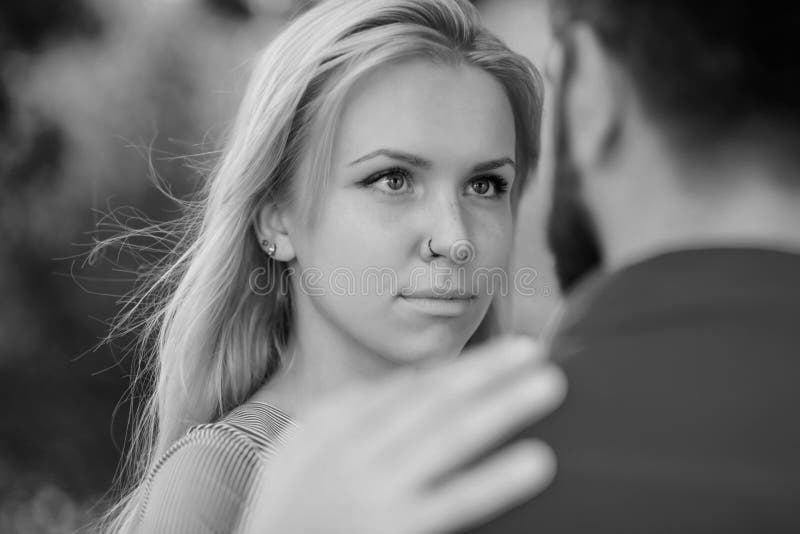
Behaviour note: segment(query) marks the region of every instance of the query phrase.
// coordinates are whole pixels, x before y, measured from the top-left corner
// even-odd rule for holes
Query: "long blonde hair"
[[[335,127],[345,98],[352,85],[372,69],[394,61],[421,57],[437,62],[474,65],[495,77],[504,87],[515,116],[518,173],[515,188],[521,187],[537,159],[543,88],[537,71],[527,59],[514,53],[481,26],[475,8],[463,0],[327,0],[302,14],[271,42],[261,54],[220,159],[197,200],[186,204],[185,215],[162,230],[176,239],[168,258],[160,263],[128,301],[116,326],[116,333],[136,330],[141,340],[136,381],[146,389],[146,401],[141,409],[120,479],[123,488],[118,502],[110,511],[102,528],[116,532],[126,530],[134,523],[138,493],[155,461],[193,425],[211,422],[242,403],[278,369],[291,333],[291,294],[277,287],[267,292],[251,290],[251,274],[266,264],[272,277],[281,279],[287,265],[265,257],[252,228],[253,217],[263,202],[300,202],[312,224],[315,203],[326,186]],[[302,177],[293,175],[301,155],[312,154],[312,172]]]

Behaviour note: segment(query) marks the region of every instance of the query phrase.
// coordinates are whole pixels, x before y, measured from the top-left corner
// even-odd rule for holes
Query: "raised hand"
[[[245,532],[296,534],[424,534],[449,532],[487,519],[547,487],[555,472],[555,456],[546,444],[533,440],[520,441],[478,460],[493,445],[552,411],[562,400],[567,386],[561,370],[547,363],[536,345],[524,337],[493,342],[464,353],[457,361],[421,372],[402,370],[384,380],[358,386],[325,401],[311,411],[283,449],[264,468],[261,485],[252,504]]]

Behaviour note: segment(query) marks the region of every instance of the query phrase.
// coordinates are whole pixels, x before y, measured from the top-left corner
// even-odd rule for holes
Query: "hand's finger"
[[[414,437],[413,447],[406,442],[400,442],[387,454],[396,458],[395,467],[399,476],[409,483],[433,482],[473,460],[486,450],[548,414],[562,402],[566,392],[566,379],[561,370],[553,365],[539,371],[523,373],[508,383],[507,387],[488,391],[483,395],[454,408],[447,418],[434,427],[423,429]]]
[[[423,522],[419,531],[429,533],[448,532],[487,521],[528,498],[535,496],[550,484],[556,471],[556,460],[551,448],[539,440],[517,442],[483,462],[423,496],[418,506],[418,520]]]
[[[332,446],[344,440],[358,448],[364,461],[369,462],[369,452],[379,453],[400,440],[407,442],[417,438],[419,429],[437,425],[437,420],[447,416],[451,407],[466,403],[465,399],[475,395],[476,391],[499,384],[523,372],[531,372],[537,363],[544,360],[535,342],[529,338],[521,336],[496,340],[465,353],[460,359],[418,374],[409,369],[399,370],[385,379],[349,385],[345,390],[326,399],[307,415],[305,423],[310,430],[323,437],[327,445]]]
[[[448,388],[456,392],[460,390],[470,392],[490,384],[492,380],[502,380],[505,375],[521,367],[535,367],[546,362],[546,355],[536,341],[526,336],[517,336],[496,339],[465,351],[455,361],[449,362],[429,370],[423,378],[435,389],[441,391],[443,384],[447,384]]]
[[[416,377],[407,377],[386,393],[386,397],[375,399],[372,414],[365,421],[377,450],[381,450],[401,440],[407,442],[418,438],[420,433],[442,425],[456,407],[472,402],[488,389],[501,389],[508,381],[525,374],[532,374],[544,359],[535,343],[528,338],[514,338],[495,341],[465,354],[458,360],[425,372]],[[379,427],[383,432],[376,431]]]

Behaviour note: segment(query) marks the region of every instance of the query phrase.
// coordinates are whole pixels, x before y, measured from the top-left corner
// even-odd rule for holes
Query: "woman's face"
[[[326,337],[326,346],[401,363],[415,363],[457,355],[482,321],[504,275],[512,241],[512,215],[510,193],[515,177],[515,130],[511,107],[501,85],[490,75],[475,67],[438,65],[421,60],[381,67],[359,82],[349,94],[336,132],[331,180],[323,199],[317,199],[318,219],[312,226],[298,215],[288,215],[289,236],[296,253],[295,301],[299,332]]]

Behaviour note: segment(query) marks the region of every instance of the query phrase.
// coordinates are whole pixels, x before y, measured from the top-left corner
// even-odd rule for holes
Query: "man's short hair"
[[[800,3],[761,0],[551,0],[555,33],[564,37],[571,21],[583,21],[592,27],[607,50],[631,76],[648,111],[654,116],[694,139],[722,135],[756,125],[792,138],[800,135],[800,66],[795,56],[800,50]]]

